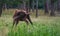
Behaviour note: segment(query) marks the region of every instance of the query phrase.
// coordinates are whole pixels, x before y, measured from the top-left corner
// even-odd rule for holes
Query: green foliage
[[[29,0],[0,0],[1,2],[0,3],[3,2],[7,4],[8,5],[13,5],[11,6],[15,5],[13,6],[23,3],[23,1],[29,2]],[[46,0],[39,0],[38,3],[39,1],[38,6],[40,8],[44,8],[44,5],[45,1],[48,1]],[[54,3],[58,2],[56,1],[58,0],[54,0]],[[31,2],[32,4],[32,0],[30,0]],[[50,2],[50,1],[49,0],[49,2]],[[30,6],[31,6],[31,5],[30,4]]]
[[[45,0],[39,0],[39,4],[38,2],[39,8],[44,8],[44,4]]]

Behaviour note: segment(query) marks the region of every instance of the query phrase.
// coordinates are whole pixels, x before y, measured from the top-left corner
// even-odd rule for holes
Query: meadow
[[[32,13],[31,15],[31,19],[33,23],[33,27],[31,24],[30,26],[30,22],[28,26],[24,21],[22,21],[24,22],[20,21],[16,28],[15,26],[12,28],[13,23],[12,25],[13,21],[12,16],[13,16],[14,10],[6,10],[8,11],[3,11],[3,13],[1,17],[0,18],[0,36],[60,36],[60,17],[56,16],[55,17],[47,16],[42,16],[43,13],[41,13],[39,17],[37,18],[36,18],[33,16],[36,14]],[[40,12],[43,12],[43,11],[40,10]],[[33,15],[33,14],[34,14],[34,15]]]

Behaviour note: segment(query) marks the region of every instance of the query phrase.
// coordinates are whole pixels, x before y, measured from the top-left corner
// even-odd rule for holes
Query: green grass
[[[25,22],[21,22],[21,20],[18,25],[17,26],[17,27],[12,28],[13,23],[12,25],[13,20],[12,17],[12,13],[7,14],[7,13],[4,12],[2,16],[1,18],[0,16],[0,36],[60,36],[60,17],[54,17],[44,16],[40,16],[37,18],[31,16],[31,18],[33,22],[33,26],[29,24],[27,27],[27,24]]]

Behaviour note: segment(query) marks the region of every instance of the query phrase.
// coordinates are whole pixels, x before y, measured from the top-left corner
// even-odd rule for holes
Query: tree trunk
[[[22,4],[18,4],[17,10],[18,9],[22,9]]]
[[[6,10],[7,8],[7,6],[5,2],[3,5],[3,10]]]
[[[28,12],[30,12],[30,4],[28,0],[27,4]]]
[[[33,2],[36,0],[32,0],[32,12],[34,12],[34,7],[35,3]]]
[[[26,10],[26,2],[27,1],[23,0],[23,9]]]
[[[2,14],[2,4],[0,4],[0,18]]]
[[[31,0],[29,0],[28,3],[29,8],[29,12],[31,12]]]
[[[36,0],[36,17],[38,17],[38,0]]]
[[[2,14],[2,12],[3,0],[0,0],[0,18]]]
[[[50,16],[55,16],[54,5],[54,0],[51,0],[51,9]]]
[[[48,5],[48,3],[49,5],[48,0],[46,0],[45,3],[45,14],[48,14],[49,13],[48,8],[49,8]]]
[[[32,5],[31,0],[29,0],[28,4],[29,2],[29,12],[31,12],[31,3]]]
[[[60,0],[57,0],[57,10],[60,11]]]

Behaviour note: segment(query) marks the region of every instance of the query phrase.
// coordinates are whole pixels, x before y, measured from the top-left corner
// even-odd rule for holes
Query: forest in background
[[[50,14],[50,16],[55,16],[55,11],[58,11],[59,13],[60,9],[60,0],[0,0],[0,17],[2,13],[2,7],[4,11],[4,9],[10,9],[11,8],[15,9],[16,8],[21,9],[19,8],[26,9],[28,8],[30,12],[30,9],[32,9],[33,13],[35,8],[36,10],[36,18],[38,15],[38,9],[42,9],[45,10],[45,14]],[[52,10],[51,11],[51,12],[48,11]]]
[[[36,0],[5,0],[0,0],[0,5],[2,1],[3,2],[3,6],[7,8],[17,8],[19,4],[20,5],[23,4],[24,1],[27,3],[29,3],[30,7],[32,7],[33,1],[34,1],[34,4],[36,4]],[[44,5],[46,1],[49,3],[50,6],[50,0],[38,0],[38,8],[41,9],[42,7],[42,10],[45,6]],[[55,7],[57,7],[57,6],[58,2],[57,4],[58,0],[54,0]]]

